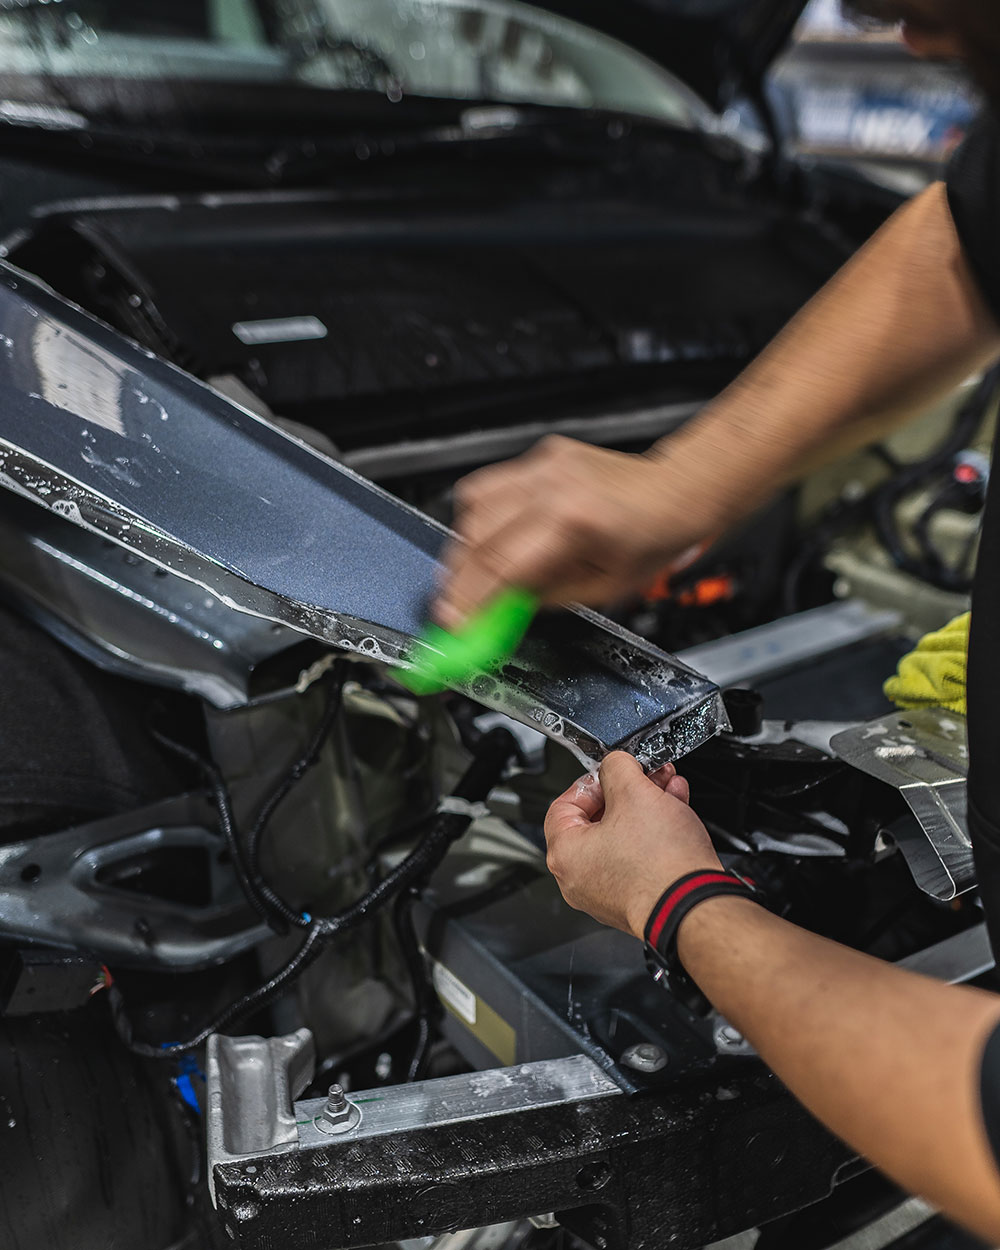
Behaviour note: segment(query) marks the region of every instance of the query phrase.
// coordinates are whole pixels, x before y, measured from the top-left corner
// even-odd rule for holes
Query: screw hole
[[[604,1188],[611,1176],[611,1167],[605,1162],[594,1162],[582,1166],[576,1175],[576,1184],[580,1189],[592,1192]]]
[[[20,872],[21,880],[27,883],[35,882],[41,875],[41,867],[35,863],[29,863]]]

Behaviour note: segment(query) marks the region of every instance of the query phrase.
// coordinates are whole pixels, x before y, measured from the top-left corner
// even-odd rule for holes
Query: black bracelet
[[[677,951],[677,935],[681,921],[697,905],[713,897],[728,896],[744,897],[759,903],[763,902],[762,895],[752,881],[733,872],[706,869],[688,873],[676,880],[662,895],[651,911],[644,930],[644,943],[647,967],[658,981],[666,977],[672,989],[695,1010],[703,1011],[709,1005],[682,968]]]

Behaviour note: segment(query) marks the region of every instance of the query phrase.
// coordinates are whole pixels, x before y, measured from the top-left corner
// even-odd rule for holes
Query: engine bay
[[[880,686],[918,635],[966,607],[997,383],[990,375],[872,449],[816,473],[750,522],[601,617],[583,610],[544,616],[508,668],[437,697],[415,698],[393,678],[419,630],[457,477],[558,430],[631,451],[678,427],[723,386],[839,263],[850,246],[829,229],[756,203],[735,165],[693,150],[670,213],[616,208],[606,186],[574,213],[518,202],[456,214],[425,204],[419,229],[390,206],[320,192],[56,206],[11,244],[2,277],[0,342],[7,354],[0,572],[16,693],[24,712],[7,745],[0,865],[5,1024],[83,1016],[130,1060],[159,1069],[191,1137],[164,1129],[170,1152],[190,1164],[186,1203],[245,1250],[269,1249],[287,1238],[328,1250],[354,1246],[700,1247],[850,1192],[863,1167],[798,1107],[724,1019],[652,982],[636,942],[568,909],[545,868],[542,823],[549,802],[609,749],[624,746],[648,763],[677,758],[724,862],[758,879],[781,916],[863,951],[957,981],[991,970],[964,827],[964,743],[954,718],[894,712]],[[656,1149],[681,1161],[665,1186],[654,1167]],[[51,712],[79,687],[75,717]],[[772,1246],[797,1247],[795,1223]],[[685,205],[687,177],[703,199]]]

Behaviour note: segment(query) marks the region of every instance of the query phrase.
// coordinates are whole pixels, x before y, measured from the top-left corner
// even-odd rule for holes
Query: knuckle
[[[572,444],[572,440],[557,434],[547,434],[537,442],[535,449],[540,455],[548,457],[561,457]]]
[[[584,499],[574,492],[563,497],[560,503],[557,519],[564,529],[584,537],[590,536],[596,533],[597,527],[592,505],[588,508]]]
[[[623,766],[623,762],[627,757],[625,753],[621,751],[611,751],[606,755],[601,763],[601,771],[602,775],[614,775],[618,773]]]
[[[461,479],[453,488],[454,503],[461,509],[468,510],[474,507],[483,496],[485,484],[478,480],[476,476]]]

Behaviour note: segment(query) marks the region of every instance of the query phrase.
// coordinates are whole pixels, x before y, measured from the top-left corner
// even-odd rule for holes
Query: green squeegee
[[[538,597],[528,591],[512,588],[502,592],[485,607],[473,615],[453,633],[429,624],[409,656],[414,668],[397,672],[397,679],[414,693],[421,695],[435,693],[470,679],[480,672],[498,668],[510,657],[520,642],[539,607]]]

